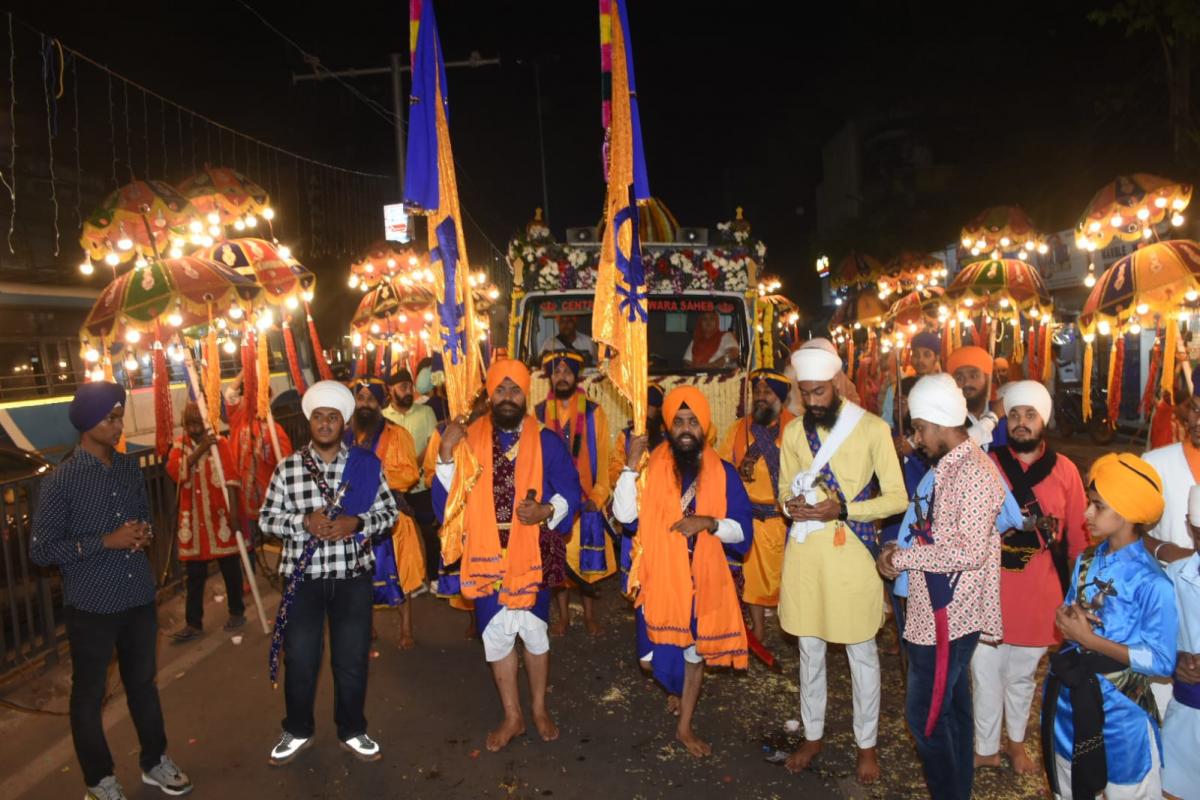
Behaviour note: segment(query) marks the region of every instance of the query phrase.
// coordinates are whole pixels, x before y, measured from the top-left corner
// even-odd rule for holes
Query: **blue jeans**
[[[930,737],[923,735],[931,703],[935,676],[936,648],[905,642],[908,655],[908,673],[906,707],[906,720],[915,741],[932,800],[969,800],[972,791],[974,768],[974,727],[969,665],[979,639],[977,632],[950,641],[946,685],[940,716]]]
[[[313,710],[325,639],[325,622],[328,618],[332,669],[334,685],[334,715],[338,738],[343,741],[367,732],[364,710],[368,671],[373,609],[373,582],[370,574],[347,579],[303,579],[297,587],[284,636],[284,681],[286,716],[282,724],[283,730],[299,738],[312,738],[315,727]]]

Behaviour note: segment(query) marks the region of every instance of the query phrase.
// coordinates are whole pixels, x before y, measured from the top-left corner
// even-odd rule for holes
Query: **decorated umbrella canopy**
[[[206,164],[203,170],[179,184],[179,190],[202,215],[209,234],[215,237],[221,234],[221,226],[232,226],[239,231],[256,228],[259,215],[269,222],[275,215],[270,205],[267,191],[245,175],[229,167],[212,167]]]
[[[941,260],[929,254],[909,251],[902,253],[887,262],[884,266],[884,275],[878,282],[881,297],[885,299],[889,294],[910,289],[919,289],[925,286],[936,286],[947,274],[944,264]]]
[[[962,247],[973,256],[983,256],[995,259],[1005,255],[1015,254],[1022,262],[1034,252],[1045,253],[1049,251],[1044,235],[1039,232],[1026,212],[1018,206],[994,206],[986,209],[964,226],[960,235]]]
[[[84,222],[80,242],[91,261],[103,261],[113,267],[135,258],[147,260],[176,247],[181,248],[190,234],[202,234],[202,230],[192,230],[197,216],[196,209],[173,187],[162,181],[147,180],[131,182],[109,194]],[[80,270],[90,275],[90,264],[85,264]]]
[[[263,288],[266,302],[278,305],[284,305],[293,310],[302,302],[311,301],[316,276],[293,258],[287,248],[258,238],[241,238],[228,240],[214,245],[200,253],[201,257],[210,259],[253,279]]]
[[[1081,249],[1092,251],[1107,247],[1114,237],[1127,242],[1153,238],[1155,226],[1162,223],[1169,213],[1171,225],[1178,227],[1185,221],[1182,212],[1189,205],[1193,186],[1166,178],[1143,173],[1120,176],[1100,189],[1092,198],[1075,228],[1076,244]]]
[[[1154,315],[1168,315],[1179,311],[1185,303],[1194,303],[1200,296],[1200,245],[1190,240],[1176,240],[1150,244],[1115,262],[1097,281],[1084,304],[1079,321],[1080,329],[1087,333],[1095,329],[1099,323],[1108,323],[1104,326],[1147,323]]]
[[[109,341],[120,339],[136,341],[143,334],[155,334],[160,326],[170,331],[204,325],[227,314],[237,319],[250,309],[263,291],[253,280],[213,261],[192,256],[157,260],[119,275],[103,290],[83,324],[80,337],[86,344],[92,336]]]
[[[943,308],[945,290],[939,286],[930,286],[907,293],[896,300],[887,311],[885,321],[901,326],[919,325],[929,320],[936,320],[939,315],[939,308]]]
[[[1010,316],[1019,312],[1035,317],[1052,314],[1053,305],[1049,291],[1037,269],[1025,262],[1014,259],[988,259],[969,264],[958,272],[945,293],[945,297],[961,309],[985,308],[994,316]]]
[[[831,277],[831,285],[836,289],[850,287],[861,287],[875,282],[883,271],[883,266],[878,260],[868,255],[851,251],[839,264],[834,270]]]
[[[874,294],[868,291],[862,291],[842,304],[836,309],[830,324],[831,330],[847,329],[856,327],[870,327],[875,326],[882,322],[887,312],[887,305]]]
[[[418,255],[412,248],[387,240],[374,243],[367,251],[364,257],[350,265],[350,287],[368,289],[372,288],[383,280],[407,274],[417,279],[424,279],[424,272],[428,265],[426,257]],[[419,269],[420,275],[414,274]]]
[[[1190,240],[1176,240],[1150,244],[1115,262],[1097,281],[1083,307],[1078,323],[1086,345],[1084,367],[1084,396],[1089,398],[1091,391],[1093,344],[1097,333],[1105,337],[1116,329],[1137,334],[1145,326],[1161,327],[1163,333],[1152,354],[1143,411],[1154,418],[1152,430],[1170,417],[1170,393],[1175,375],[1175,355],[1179,333],[1177,316],[1190,311],[1200,297],[1200,245]],[[1115,336],[1109,347],[1108,418],[1111,424],[1117,419],[1120,407],[1124,353],[1124,336]],[[1155,404],[1155,383],[1161,384],[1163,402]],[[1085,418],[1091,414],[1090,404],[1085,402]]]

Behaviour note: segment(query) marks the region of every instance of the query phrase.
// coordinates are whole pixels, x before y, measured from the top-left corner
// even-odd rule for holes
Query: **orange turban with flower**
[[[689,385],[682,385],[676,387],[669,392],[664,399],[662,412],[665,425],[668,430],[672,425],[675,417],[680,409],[685,406],[695,414],[705,434],[709,433],[711,422],[711,413],[708,401],[697,387]]]
[[[486,379],[486,388],[490,397],[506,378],[511,380],[528,396],[531,382],[530,372],[524,363],[515,359],[500,359],[493,362],[487,372]]]

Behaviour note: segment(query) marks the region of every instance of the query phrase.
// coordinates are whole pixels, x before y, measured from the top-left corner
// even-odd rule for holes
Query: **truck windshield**
[[[695,372],[730,371],[745,366],[749,350],[744,298],[736,295],[653,295],[649,297],[648,343],[649,371],[653,374],[675,374]],[[543,353],[557,348],[570,347],[584,353],[588,366],[595,366],[596,354],[593,339],[593,295],[583,292],[528,297],[517,344],[519,357],[529,364],[537,365]]]

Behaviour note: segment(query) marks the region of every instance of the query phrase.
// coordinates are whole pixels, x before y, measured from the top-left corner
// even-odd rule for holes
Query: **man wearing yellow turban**
[[[681,705],[675,737],[696,757],[712,754],[711,747],[693,731],[692,720],[698,702],[705,664],[746,669],[748,657],[747,637],[739,602],[738,581],[741,561],[751,546],[753,531],[749,500],[735,467],[721,459],[708,443],[711,421],[709,405],[703,394],[693,386],[679,386],[665,396],[662,413],[667,438],[648,457],[639,504],[638,468],[646,449],[646,435],[631,439],[626,467],[613,490],[613,515],[623,526],[638,525],[628,589],[636,593],[638,652],[641,662]]]
[[[1057,610],[1056,623],[1067,645],[1051,658],[1043,707],[1042,738],[1044,760],[1052,791],[1061,798],[1156,798],[1162,795],[1158,712],[1150,687],[1152,678],[1168,678],[1175,672],[1178,618],[1172,585],[1151,553],[1142,545],[1141,536],[1163,513],[1162,479],[1152,466],[1136,456],[1122,453],[1105,455],[1095,463],[1089,476],[1086,519],[1094,539],[1103,540],[1078,557],[1065,603]]]
[[[552,538],[568,535],[581,503],[579,478],[562,438],[528,414],[529,371],[520,361],[504,359],[494,361],[485,378],[491,410],[468,425],[461,419],[448,424],[440,440],[431,499],[439,520],[465,513],[465,523],[460,541],[444,536],[443,557],[446,563],[461,561],[460,576],[462,596],[474,601],[477,625],[505,712],[502,724],[487,735],[486,747],[495,753],[526,730],[517,681],[516,639],[523,641],[535,727],[546,742],[558,738],[558,729],[546,710],[549,658],[548,626],[551,586],[564,580],[561,556],[555,563]],[[465,497],[465,508],[447,508],[449,497]]]

